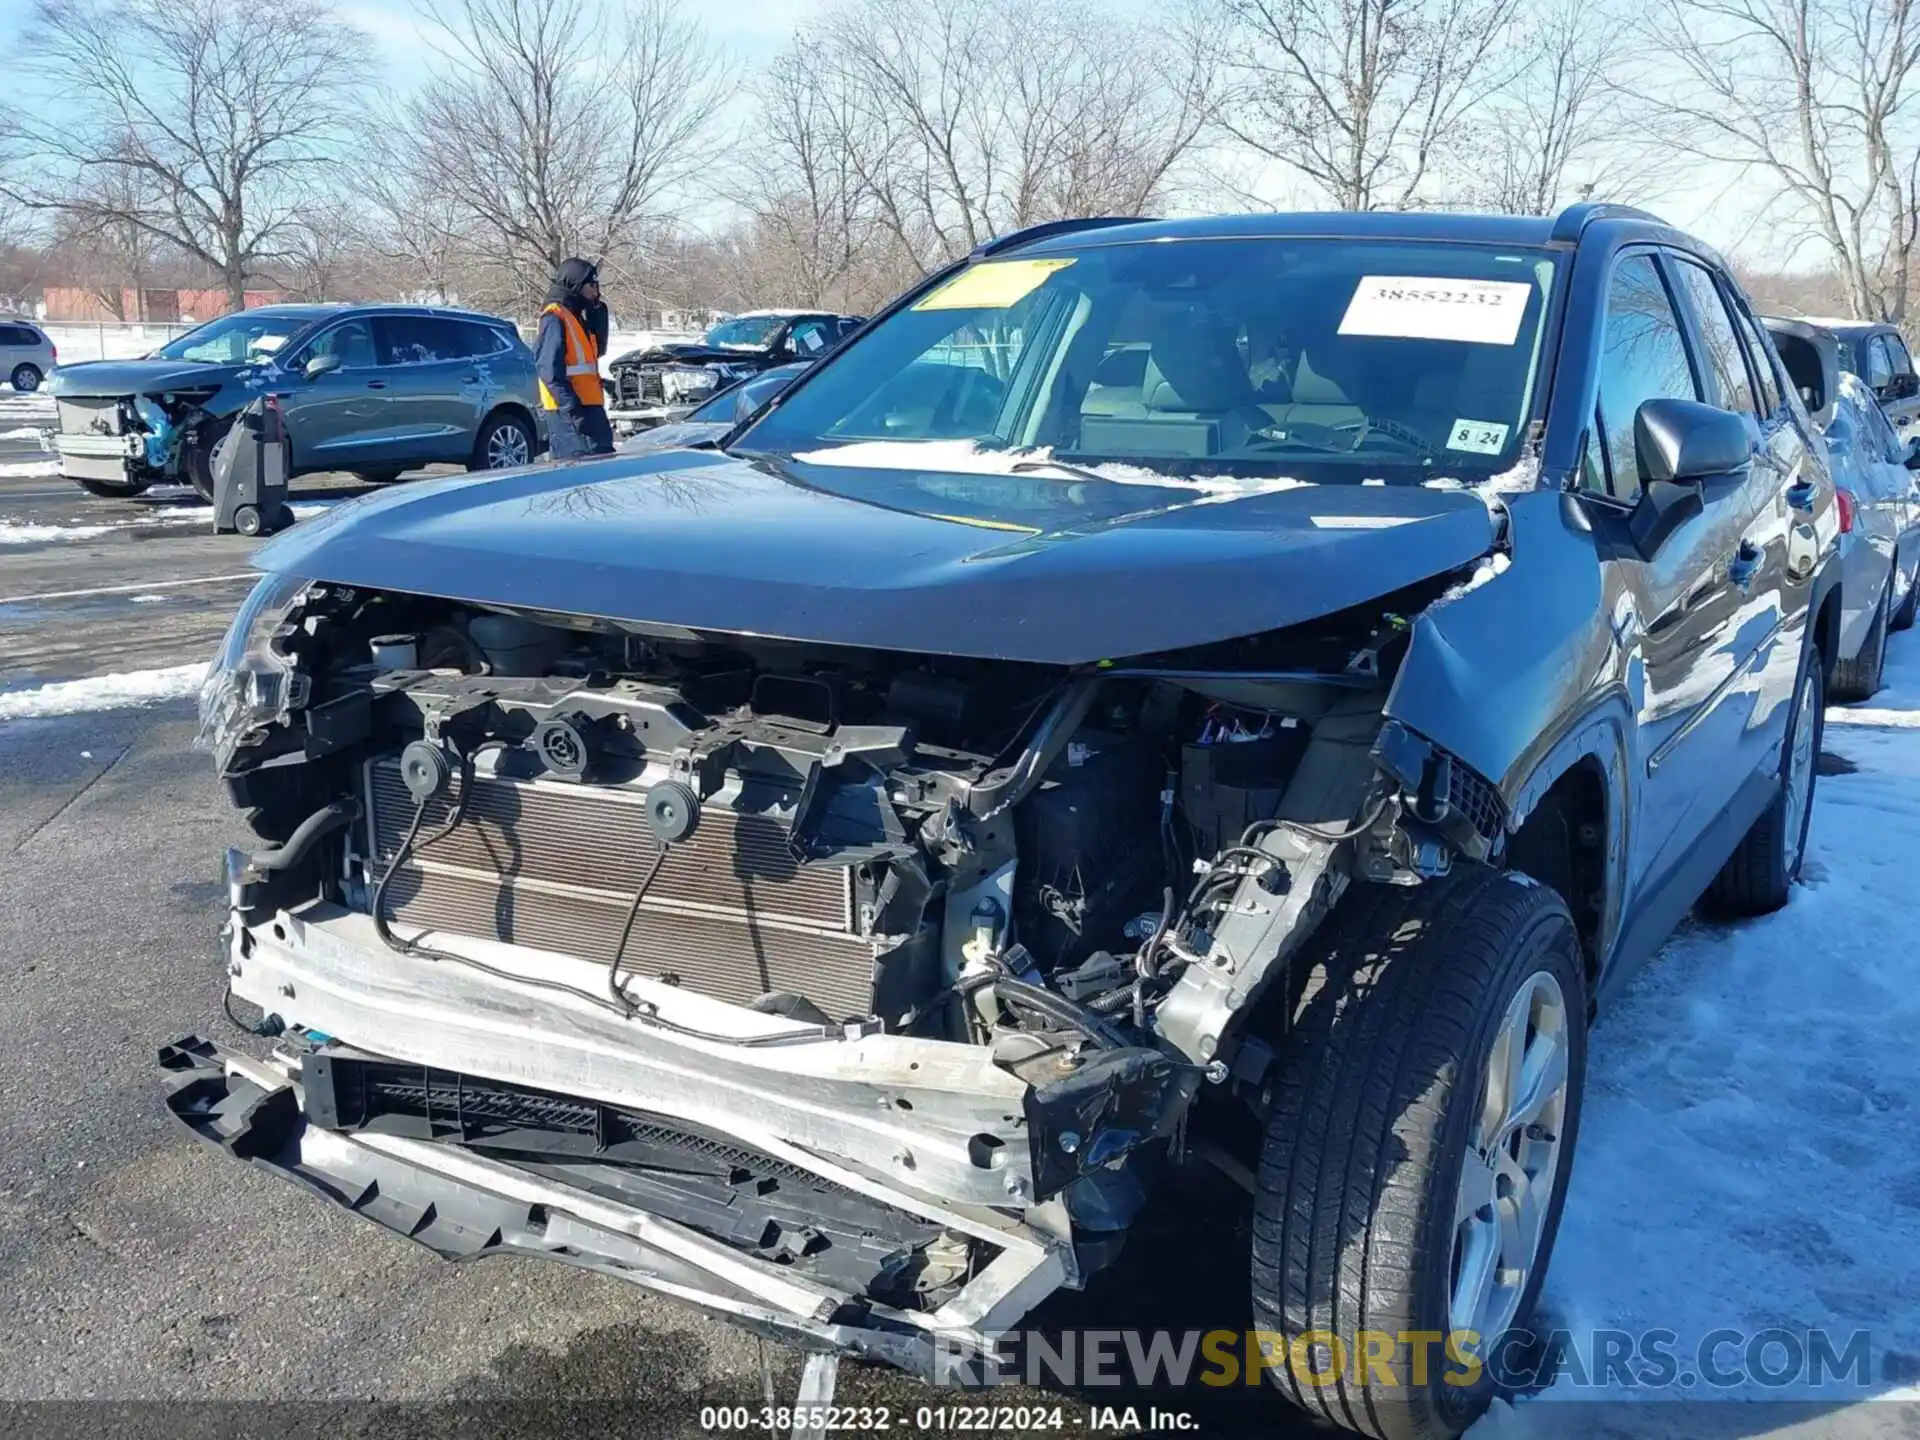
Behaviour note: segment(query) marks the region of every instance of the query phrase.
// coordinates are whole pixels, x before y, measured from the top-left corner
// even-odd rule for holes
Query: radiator
[[[789,854],[779,820],[709,805],[691,836],[671,850],[641,903],[620,968],[738,1004],[775,990],[803,995],[834,1019],[877,1013],[905,976],[888,983],[901,957],[882,953],[856,929],[849,869],[797,863]],[[383,904],[389,917],[453,934],[494,939],[611,963],[633,896],[660,851],[636,792],[556,781],[476,777],[461,822],[448,836],[416,849],[389,882]],[[415,804],[401,781],[397,760],[382,759],[366,767],[370,846],[377,874],[390,862],[411,823]],[[451,815],[461,783],[457,776],[451,793],[428,803],[420,836],[432,837]]]
[[[120,413],[121,397],[56,397],[56,410],[60,433],[74,435],[119,435],[123,429]]]

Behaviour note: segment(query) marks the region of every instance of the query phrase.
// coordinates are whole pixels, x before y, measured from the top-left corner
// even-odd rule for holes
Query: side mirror
[[[1643,481],[1696,486],[1708,478],[1746,472],[1754,453],[1754,440],[1747,420],[1740,415],[1696,402],[1660,397],[1641,404],[1634,421],[1637,463]]]
[[[1643,402],[1635,416],[1635,447],[1643,492],[1627,523],[1636,550],[1649,561],[1674,532],[1704,509],[1702,486],[1708,478],[1745,472],[1751,463],[1754,443],[1745,419],[1730,412],[1684,399],[1659,398]]]
[[[304,379],[313,380],[339,369],[342,363],[342,356],[329,353],[312,356],[306,363],[303,369]]]
[[[1920,376],[1912,372],[1902,372],[1894,375],[1886,388],[1887,393],[1886,398],[1890,400],[1904,400],[1920,395]]]
[[[1910,471],[1920,471],[1920,436],[1909,436],[1905,443],[1905,454],[1902,464]]]

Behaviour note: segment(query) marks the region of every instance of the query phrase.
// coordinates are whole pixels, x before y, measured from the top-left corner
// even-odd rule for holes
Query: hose
[[[286,870],[301,862],[321,838],[352,823],[362,813],[359,801],[350,798],[336,801],[314,812],[301,822],[282,844],[250,854],[246,859],[249,870],[262,874]]]

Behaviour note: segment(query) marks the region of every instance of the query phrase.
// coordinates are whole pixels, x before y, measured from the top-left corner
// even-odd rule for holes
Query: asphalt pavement
[[[793,1398],[798,1358],[624,1283],[555,1264],[507,1259],[454,1266],[193,1140],[162,1108],[154,1052],[186,1033],[248,1043],[222,1016],[223,968],[216,951],[219,855],[241,834],[194,739],[191,701],[6,719],[5,699],[52,683],[203,663],[247,588],[252,541],[212,535],[207,509],[176,489],[130,501],[93,499],[56,475],[30,434],[35,404],[0,394],[0,985],[0,1298],[0,1433],[699,1435],[704,1406],[761,1406],[769,1377],[782,1403]],[[1244,1202],[1205,1190],[1151,1213],[1120,1263],[1081,1294],[1056,1297],[1034,1319],[1044,1331],[1247,1329]],[[1122,1389],[1003,1389],[986,1398],[1059,1421],[1058,1433],[1152,1433],[1149,1405],[1210,1437],[1311,1434],[1261,1388],[1241,1385],[1142,1394]],[[841,1367],[840,1402],[883,1408],[901,1434],[960,1431],[957,1395],[851,1362]],[[1688,1420],[1694,1436],[1769,1433],[1753,1408],[1727,1407]],[[365,487],[325,477],[298,484],[294,499],[307,510],[351,498]],[[1138,1423],[1101,1427],[1099,1407],[1133,1404]],[[976,1414],[973,1433],[1030,1433]],[[1639,1434],[1586,1417],[1581,1431]]]

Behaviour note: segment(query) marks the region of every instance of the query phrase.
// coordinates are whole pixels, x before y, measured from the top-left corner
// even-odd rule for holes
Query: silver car
[[[0,374],[17,393],[30,393],[38,390],[45,379],[56,367],[57,347],[35,323],[20,319],[0,317]]]
[[[1920,464],[1920,441],[1900,442],[1874,393],[1860,377],[1842,371],[1826,436],[1830,467],[1841,502],[1842,605],[1841,642],[1830,688],[1836,700],[1865,700],[1880,690],[1888,633],[1911,626],[1920,597],[1915,571],[1920,571],[1920,505],[1910,464]]]

